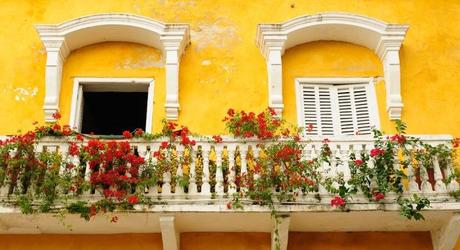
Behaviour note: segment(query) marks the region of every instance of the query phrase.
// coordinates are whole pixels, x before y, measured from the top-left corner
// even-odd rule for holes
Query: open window
[[[151,132],[152,122],[153,100],[153,79],[149,78],[76,78],[74,81],[74,87],[72,99],[72,104],[70,120],[70,125],[80,132],[85,133],[92,133],[102,135],[119,135],[125,130],[133,130],[137,128],[142,128],[147,132]]]
[[[296,80],[298,125],[302,127],[311,128],[306,130],[307,135],[331,136],[344,135],[359,135],[370,134],[373,128],[379,128],[379,123],[377,105],[375,92],[372,78],[300,78]]]

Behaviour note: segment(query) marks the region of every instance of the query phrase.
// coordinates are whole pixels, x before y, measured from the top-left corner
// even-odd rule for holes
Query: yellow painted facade
[[[7,24],[0,31],[0,71],[1,97],[0,134],[11,134],[19,130],[31,129],[33,121],[43,122],[42,108],[44,93],[44,70],[46,54],[37,33],[34,28],[34,24],[48,23],[53,24],[90,14],[113,12],[123,12],[142,15],[166,22],[182,22],[191,24],[191,44],[187,49],[180,64],[180,100],[181,110],[179,122],[187,125],[194,131],[201,134],[225,133],[221,119],[228,108],[263,110],[267,105],[267,78],[265,61],[255,43],[256,24],[281,22],[297,16],[328,11],[341,11],[359,14],[393,23],[409,24],[410,28],[401,50],[401,61],[402,95],[405,106],[402,117],[408,124],[410,133],[444,133],[460,136],[459,117],[454,115],[460,112],[460,107],[455,105],[458,86],[460,60],[458,24],[460,7],[459,1],[396,1],[284,1],[266,1],[116,1],[1,1],[0,23]],[[89,46],[72,53],[64,65],[62,83],[61,109],[65,122],[68,118],[72,76],[147,76],[155,78],[154,130],[158,130],[159,123],[164,117],[164,71],[155,50],[138,45],[109,43]],[[358,46],[335,42],[315,42],[290,49],[284,57],[284,97],[286,104],[285,117],[295,124],[295,100],[292,78],[296,76],[382,76],[382,65],[372,51]],[[384,108],[384,83],[380,81],[377,85],[381,123],[384,130],[391,131],[391,126]]]
[[[225,133],[222,119],[228,108],[260,111],[266,108],[268,101],[267,72],[265,60],[255,43],[257,24],[282,22],[301,15],[332,11],[355,13],[391,23],[406,24],[410,26],[400,54],[401,68],[401,90],[404,107],[402,118],[408,125],[408,132],[416,134],[449,134],[460,137],[460,108],[457,98],[460,93],[460,25],[460,2],[456,0],[351,0],[347,1],[335,0],[310,1],[290,0],[205,0],[195,1],[157,0],[103,0],[93,1],[71,0],[35,1],[0,0],[0,135],[7,135],[31,129],[34,121],[43,123],[44,119],[42,108],[45,88],[45,72],[46,52],[33,25],[38,24],[55,24],[90,14],[117,12],[141,15],[165,22],[187,23],[191,25],[191,44],[186,50],[180,64],[179,87],[179,101],[181,108],[179,123],[186,125],[194,132],[207,135]],[[385,86],[381,61],[370,49],[342,42],[320,41],[297,46],[288,50],[283,57],[283,94],[285,106],[284,117],[291,123],[296,124],[296,107],[294,77],[335,77],[342,76],[365,77],[377,77],[376,89],[381,127],[388,132],[392,131],[392,125],[385,110]],[[60,107],[64,123],[69,120],[71,95],[74,77],[151,77],[155,79],[154,92],[153,131],[159,131],[161,121],[165,116],[165,72],[161,53],[157,50],[143,45],[119,42],[108,42],[88,46],[77,50],[68,56],[63,68]],[[269,249],[269,238],[265,235],[256,235],[257,241],[249,240],[254,235],[240,235],[248,245],[230,249]],[[333,244],[354,243],[357,238],[345,235],[337,236]],[[161,239],[156,236],[155,241],[148,249],[160,249]],[[189,243],[185,249],[217,249],[212,247],[195,247]],[[195,236],[186,235],[184,239],[197,244]],[[293,239],[302,247],[302,237],[296,235]],[[429,235],[416,235],[424,240],[429,242]],[[210,237],[201,235],[205,241],[213,242]],[[94,245],[85,249],[102,249]],[[337,245],[328,249],[342,249]],[[23,249],[12,246],[5,249]],[[97,239],[102,245],[106,240]],[[14,241],[15,236],[8,239]]]

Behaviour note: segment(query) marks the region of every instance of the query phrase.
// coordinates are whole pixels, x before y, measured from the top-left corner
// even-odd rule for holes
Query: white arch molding
[[[179,87],[178,82],[179,64],[181,56],[187,46],[190,42],[189,25],[185,24],[170,24],[164,23],[145,17],[128,14],[98,14],[75,19],[55,25],[36,25],[36,28],[45,47],[47,53],[46,70],[46,91],[44,103],[45,121],[54,121],[52,114],[59,110],[59,101],[61,80],[63,63],[71,51],[92,44],[109,41],[121,41],[132,42],[142,44],[159,49],[162,51],[165,62],[166,80],[166,102],[165,106],[167,119],[175,121],[178,117],[179,108],[178,97]]]
[[[403,106],[400,87],[400,66],[399,51],[409,25],[388,24],[382,21],[359,15],[344,13],[325,13],[321,14],[309,15],[294,18],[283,23],[271,24],[259,24],[257,28],[257,44],[266,59],[268,72],[269,95],[269,106],[275,109],[280,115],[284,107],[282,93],[282,56],[285,50],[300,44],[322,40],[328,40],[349,42],[366,47],[374,51],[378,55],[382,62],[384,69],[384,77],[387,95],[386,102],[386,106],[390,119],[400,119]]]

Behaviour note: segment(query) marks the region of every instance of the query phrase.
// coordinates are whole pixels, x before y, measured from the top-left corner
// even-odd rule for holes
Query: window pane
[[[84,92],[84,96],[82,129],[82,133],[92,133],[103,135],[120,135],[125,130],[129,130],[131,131],[137,128],[145,128],[147,103],[147,92]]]

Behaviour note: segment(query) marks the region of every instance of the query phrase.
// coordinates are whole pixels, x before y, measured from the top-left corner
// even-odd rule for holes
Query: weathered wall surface
[[[46,57],[45,52],[33,25],[40,23],[58,23],[86,15],[111,12],[123,12],[142,15],[167,22],[183,22],[191,24],[192,43],[182,58],[180,76],[180,123],[189,125],[193,131],[204,134],[213,134],[225,131],[221,120],[227,108],[262,110],[267,104],[267,81],[265,61],[255,44],[256,27],[258,23],[281,22],[300,15],[331,11],[349,12],[368,16],[392,23],[409,24],[410,28],[401,51],[402,95],[405,106],[403,118],[408,124],[410,133],[448,133],[460,136],[459,118],[460,106],[456,105],[459,88],[460,48],[458,44],[460,28],[457,24],[460,20],[460,1],[385,1],[339,1],[335,0],[315,1],[278,0],[266,1],[164,1],[70,1],[1,1],[0,23],[4,24],[0,32],[0,108],[0,134],[11,134],[19,130],[30,129],[33,121],[43,121],[42,108],[44,93],[44,68]],[[154,126],[157,131],[159,123],[164,116],[164,77],[162,65],[157,61],[159,55],[154,50],[137,45],[111,43],[96,45],[76,51],[68,59],[64,67],[61,109],[64,114],[64,122],[68,121],[70,92],[73,76],[142,76],[155,77],[155,93]],[[286,103],[286,118],[295,124],[295,100],[292,78],[296,76],[382,76],[381,62],[369,50],[345,43],[316,42],[292,48],[284,57],[284,96]],[[382,127],[388,132],[391,128],[384,107],[384,82],[378,82],[377,87]]]
[[[43,249],[50,250],[124,250],[128,249],[145,250],[162,250],[161,234],[118,234],[114,235],[0,235],[0,249],[5,250],[39,250]]]

